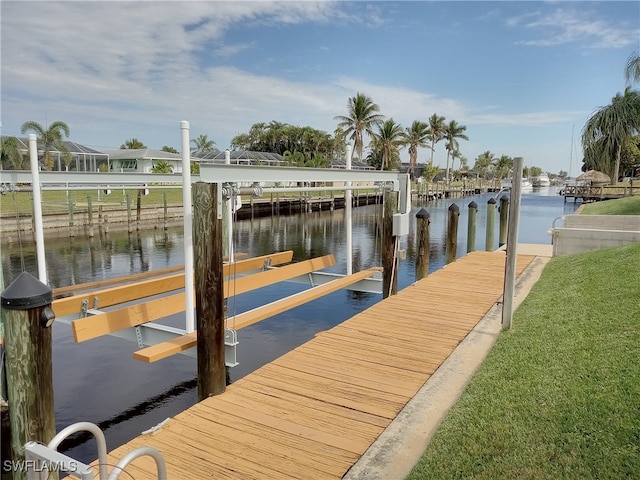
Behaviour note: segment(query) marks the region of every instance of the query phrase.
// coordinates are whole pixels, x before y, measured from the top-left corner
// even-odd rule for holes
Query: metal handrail
[[[103,431],[96,425],[89,422],[79,422],[68,426],[62,430],[49,442],[48,447],[54,450],[56,450],[63,440],[64,440],[70,435],[82,431],[87,431],[93,434],[96,441],[99,465],[99,476],[100,480],[106,479],[108,475],[107,450],[106,441]]]
[[[114,468],[107,480],[117,480],[124,469],[127,465],[137,458],[143,456],[150,456],[156,461],[158,480],[166,480],[167,476],[166,465],[160,452],[154,448],[146,446],[147,447],[141,447],[130,452],[123,457]]]

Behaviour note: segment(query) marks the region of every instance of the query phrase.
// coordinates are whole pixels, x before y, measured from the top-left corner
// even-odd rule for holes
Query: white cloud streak
[[[514,28],[522,28],[534,32],[542,37],[534,40],[524,40],[518,43],[525,45],[547,47],[571,43],[583,43],[586,48],[621,48],[635,45],[640,33],[637,18],[625,24],[609,22],[603,19],[592,19],[588,13],[571,9],[560,8],[548,13],[533,12],[507,19],[507,25]]]

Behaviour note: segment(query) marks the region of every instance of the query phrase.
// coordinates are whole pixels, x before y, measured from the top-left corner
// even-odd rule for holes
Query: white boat
[[[536,177],[533,177],[533,187],[549,187],[551,184],[549,177],[545,174],[543,174]]]
[[[523,178],[521,182],[521,189],[520,187],[521,192],[529,192],[533,190],[533,186],[531,182],[526,178]],[[510,190],[512,185],[512,179],[510,178],[501,181],[501,189],[504,190]]]

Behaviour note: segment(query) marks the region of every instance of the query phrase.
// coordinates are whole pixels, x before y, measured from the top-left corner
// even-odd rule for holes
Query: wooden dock
[[[112,466],[127,453],[141,446],[153,446],[161,452],[166,462],[170,479],[341,479],[442,363],[500,298],[503,287],[505,252],[473,252],[333,328],[234,383],[222,395],[208,398],[171,419],[154,434],[141,436],[118,448],[108,456]],[[156,479],[155,463],[148,457],[140,457],[126,469],[137,480]],[[517,270],[518,276],[535,257],[531,255],[518,255]]]

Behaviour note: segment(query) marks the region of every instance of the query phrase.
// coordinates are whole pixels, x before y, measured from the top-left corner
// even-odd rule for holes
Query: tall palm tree
[[[614,185],[617,183],[619,172],[622,147],[629,138],[640,131],[640,92],[632,90],[628,86],[623,94],[618,93],[612,100],[611,104],[597,109],[588,120],[582,131],[582,139],[585,161],[591,161],[611,177]]]
[[[426,123],[415,120],[410,127],[406,128],[403,134],[403,142],[405,146],[408,146],[409,158],[409,173],[412,179],[413,177],[413,173],[417,163],[418,147],[428,147],[429,133],[429,127]]]
[[[625,69],[625,77],[628,82],[640,83],[640,54],[638,51],[634,51],[629,57],[626,64]]]
[[[429,137],[431,141],[431,151],[430,164],[433,165],[433,157],[435,148],[435,144],[442,140],[444,138],[445,128],[446,130],[445,117],[434,114],[428,119],[429,127]]]
[[[347,135],[351,134],[350,139],[354,140],[354,146],[352,156],[356,151],[361,160],[364,146],[363,135],[366,132],[370,137],[374,135],[373,127],[381,124],[384,119],[383,115],[376,113],[379,112],[379,106],[372,101],[372,99],[364,94],[358,92],[354,97],[349,98],[347,105],[348,112],[347,116],[336,116],[333,120],[339,120],[338,128],[344,128]]]
[[[373,137],[376,149],[378,149],[381,154],[381,166],[380,170],[391,169],[392,165],[392,161],[399,159],[399,148],[403,145],[404,133],[400,124],[395,123],[394,119],[390,119],[378,126],[378,131],[373,133]]]
[[[446,173],[445,178],[446,183],[449,183],[449,161],[452,153],[459,149],[458,139],[469,140],[468,136],[464,133],[466,130],[466,126],[459,125],[456,120],[451,120],[445,129],[444,138],[446,141],[445,147],[447,151]]]
[[[26,157],[21,154],[17,138],[13,136],[8,136],[0,138],[0,164],[2,168],[13,169],[24,169],[28,168],[28,162],[26,162]]]
[[[127,140],[120,146],[120,149],[140,149],[147,148],[143,143],[136,138],[132,138]]]
[[[212,140],[209,140],[207,134],[200,134],[197,138],[190,140],[194,147],[193,150],[203,152],[209,152],[213,151],[215,146],[216,146],[216,142]]]
[[[509,174],[513,168],[513,159],[507,155],[503,155],[499,159],[494,160],[494,172],[495,178],[500,181],[504,179],[509,177]]]
[[[473,168],[476,172],[481,178],[488,178],[488,175],[498,158],[493,153],[489,151],[485,151],[476,158]]]
[[[21,125],[21,131],[23,134],[30,130],[36,133],[39,148],[43,151],[44,168],[48,170],[53,170],[53,158],[50,152],[57,151],[62,153],[66,165],[68,166],[71,161],[71,153],[64,143],[63,137],[69,137],[70,133],[68,125],[61,121],[55,121],[47,128],[45,128],[37,122],[33,121],[27,121]]]

